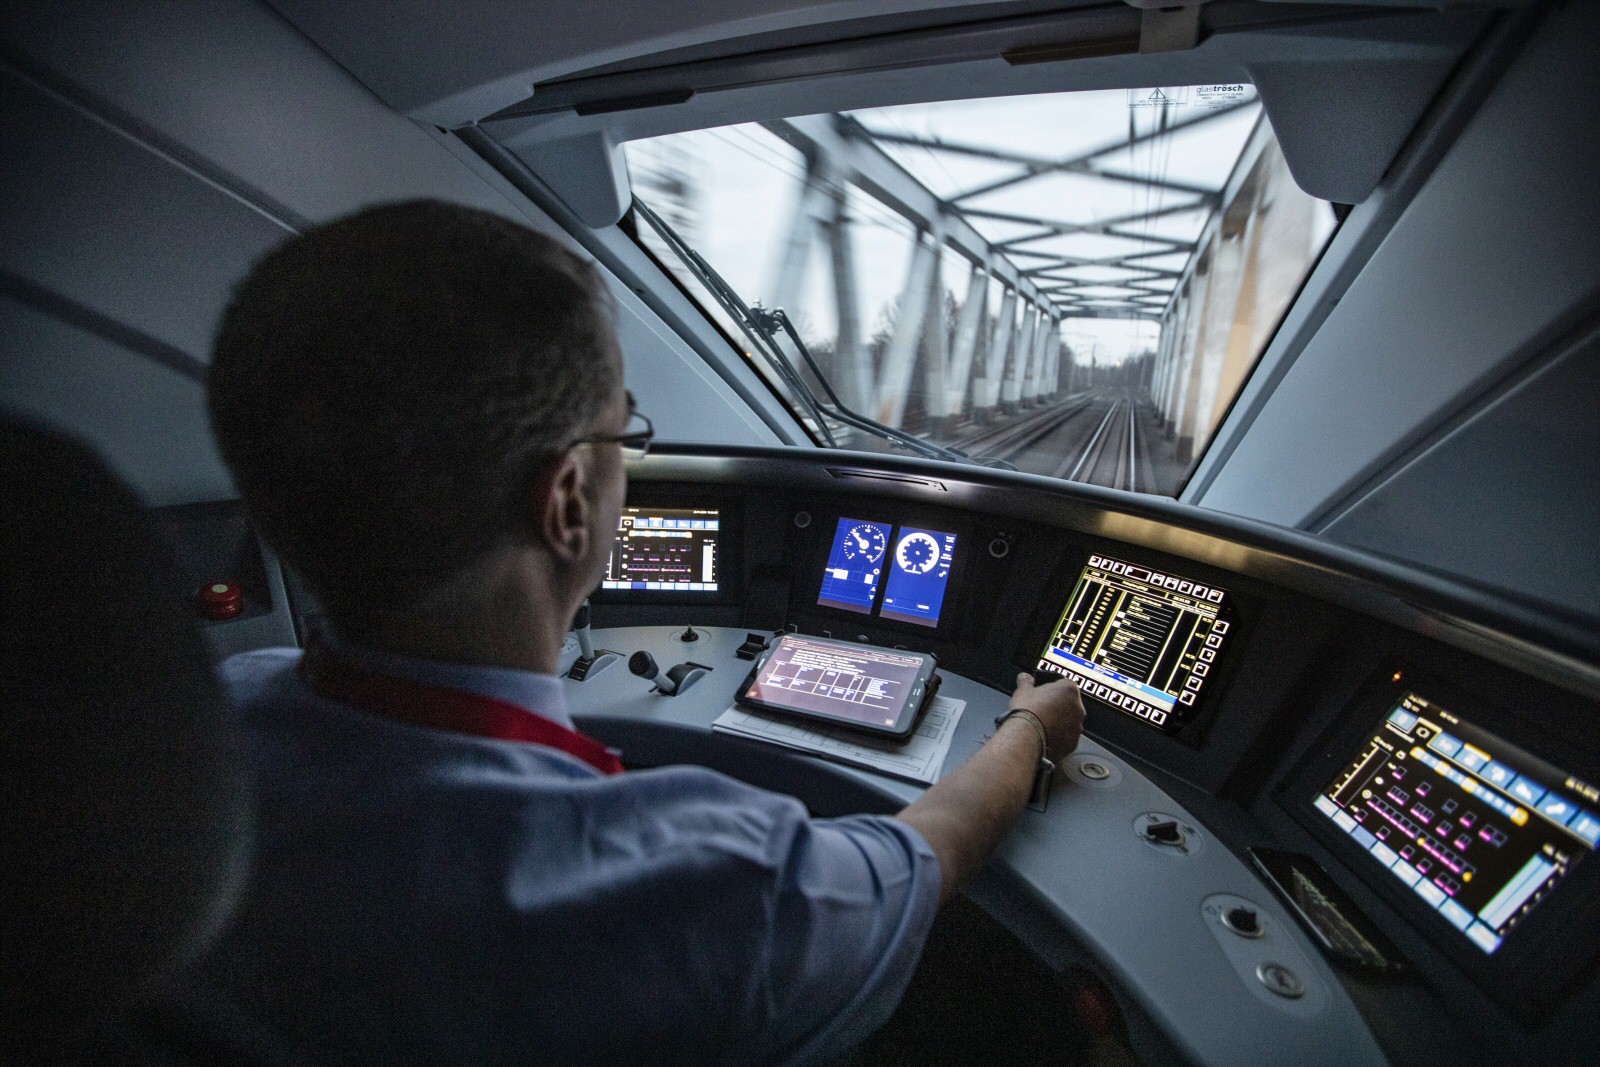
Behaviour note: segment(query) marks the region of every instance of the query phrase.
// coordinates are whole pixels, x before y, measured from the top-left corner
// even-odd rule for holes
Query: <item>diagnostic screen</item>
[[[838,523],[818,598],[818,604],[864,614],[871,614],[890,541],[891,525],[848,518],[841,518]]]
[[[955,534],[901,526],[892,558],[879,617],[931,627],[937,626],[949,578],[957,539]]]
[[[721,518],[717,509],[699,509],[626,507],[619,520],[619,530],[601,587],[606,590],[716,592],[718,588],[717,552]]]
[[[1079,577],[1037,669],[1075,677],[1085,693],[1167,731],[1182,724],[1220,656],[1230,625],[1222,616],[1226,592],[1176,576],[1094,554]]]
[[[904,715],[915,714],[916,708],[908,706],[911,693],[926,660],[924,655],[866,646],[856,647],[826,640],[790,634],[781,638],[744,696],[768,704],[884,727],[897,727]]]
[[[1551,894],[1572,868],[1600,844],[1600,795],[1595,788],[1412,693],[1399,702],[1376,733],[1314,801],[1314,806],[1354,839],[1370,856],[1484,953],[1494,953],[1517,924]]]

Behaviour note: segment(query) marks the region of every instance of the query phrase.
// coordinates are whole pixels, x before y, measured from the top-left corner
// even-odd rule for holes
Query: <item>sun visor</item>
[[[551,141],[538,141],[519,148],[518,155],[585,224],[597,229],[613,226],[621,220],[631,204],[631,191],[625,159],[621,148],[602,133],[595,132]]]
[[[1412,61],[1330,64],[1258,64],[1249,69],[1294,180],[1309,195],[1336,203],[1357,204],[1371,195],[1449,73],[1449,66],[1438,62]]]

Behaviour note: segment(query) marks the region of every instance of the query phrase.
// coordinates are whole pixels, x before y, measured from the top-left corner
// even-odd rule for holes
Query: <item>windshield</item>
[[[916,451],[1137,491],[1176,495],[1336,227],[1333,207],[1298,190],[1251,86],[1214,85],[1074,93],[904,106],[726,127],[631,142],[626,150],[639,217],[638,238],[677,276],[821,443],[868,450]]]

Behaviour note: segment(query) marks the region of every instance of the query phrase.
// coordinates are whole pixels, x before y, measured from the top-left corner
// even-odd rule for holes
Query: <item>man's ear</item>
[[[530,489],[531,525],[554,558],[567,564],[586,557],[590,542],[589,517],[591,506],[587,493],[590,472],[576,450],[569,450],[547,468]]]

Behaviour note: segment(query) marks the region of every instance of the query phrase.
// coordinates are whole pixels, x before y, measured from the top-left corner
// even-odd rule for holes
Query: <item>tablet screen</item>
[[[917,713],[921,692],[918,680],[924,678],[930,658],[924,654],[859,645],[787,633],[778,642],[742,697],[766,706],[856,723],[878,730],[896,733]]]

